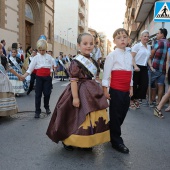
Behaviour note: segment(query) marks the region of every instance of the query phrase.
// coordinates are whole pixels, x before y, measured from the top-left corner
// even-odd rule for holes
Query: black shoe
[[[52,114],[51,113],[50,109],[46,109],[46,114],[48,115]]]
[[[129,153],[129,149],[123,144],[115,145],[112,144],[112,147],[118,151],[122,153],[127,153],[125,154]]]
[[[16,93],[15,95],[16,97],[20,97],[20,94]]]
[[[69,151],[73,151],[74,150],[73,146],[68,146],[66,145],[62,142],[64,149],[68,150]]]
[[[87,148],[83,148],[84,151],[92,151],[93,148],[91,147]]]
[[[27,95],[29,95],[31,91],[29,89],[27,92]]]
[[[36,113],[35,114],[34,118],[40,118],[40,114]]]
[[[59,80],[62,81],[62,79]]]

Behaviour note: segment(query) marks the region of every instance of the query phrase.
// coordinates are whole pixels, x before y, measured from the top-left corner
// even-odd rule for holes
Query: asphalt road
[[[112,149],[110,143],[108,143],[94,147],[92,152],[83,151],[78,149],[71,151],[66,151],[63,147],[61,143],[57,144],[53,142],[46,136],[46,132],[51,116],[42,115],[40,119],[34,119],[34,90],[29,96],[25,95],[17,98],[20,113],[7,118],[0,118],[0,170],[129,170],[170,170],[170,113],[164,113],[165,117],[163,120],[153,116],[153,109],[146,107],[142,107],[136,111],[132,110],[129,111],[122,127],[122,134],[125,143],[130,150],[130,154],[123,154]],[[50,109],[53,111],[58,98],[69,81],[61,82],[57,81],[53,86],[53,90],[50,101]]]

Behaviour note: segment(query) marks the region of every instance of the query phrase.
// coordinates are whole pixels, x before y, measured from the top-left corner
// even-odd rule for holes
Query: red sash
[[[32,73],[36,74],[37,69],[34,69]]]
[[[132,74],[132,72],[131,71],[119,70],[113,70],[111,73],[111,78],[110,87],[116,90],[119,90],[124,92],[128,92],[130,89],[130,85]]]
[[[39,68],[41,69],[37,69],[36,74],[38,76],[50,76],[50,69],[48,68]]]

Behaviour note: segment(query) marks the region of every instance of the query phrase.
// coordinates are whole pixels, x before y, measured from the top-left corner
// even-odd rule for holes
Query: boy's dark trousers
[[[36,78],[36,74],[34,73],[32,73],[31,76],[30,83],[28,91],[31,92],[33,90],[34,84]]]
[[[52,83],[52,77],[50,76],[44,76],[46,77],[40,76],[36,76],[36,81],[35,96],[35,105],[36,109],[35,113],[40,114],[41,112],[41,102],[42,92],[44,96],[44,107],[45,109],[49,109],[49,102],[51,93]]]
[[[130,102],[129,92],[124,92],[110,88],[109,91],[111,99],[110,102],[109,110],[110,122],[109,127],[110,125],[110,133],[111,141],[112,145],[115,145],[124,144],[123,139],[121,137],[121,125],[122,125],[128,111]]]

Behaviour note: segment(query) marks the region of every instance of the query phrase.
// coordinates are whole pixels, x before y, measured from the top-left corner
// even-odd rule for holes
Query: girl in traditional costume
[[[49,125],[47,130],[47,134],[53,141],[57,143],[62,140],[65,149],[73,151],[74,147],[86,148],[86,150],[91,150],[93,146],[101,144],[110,141],[110,135],[109,131],[108,118],[106,110],[108,106],[107,100],[103,93],[101,86],[95,81],[95,78],[98,78],[99,70],[97,62],[90,58],[90,54],[94,47],[94,44],[92,35],[88,33],[83,33],[77,38],[78,45],[81,51],[81,55],[77,55],[72,61],[69,69],[70,77],[70,83],[61,95],[57,103]]]
[[[8,75],[13,87],[14,91],[14,94],[15,92],[16,96],[20,96],[19,95],[24,93],[27,89],[28,91],[28,86],[26,80],[23,81],[25,82],[20,81],[17,76],[10,72],[8,72]],[[22,62],[20,58],[18,57],[17,56],[17,49],[12,49],[12,54],[9,58],[9,62],[11,66],[18,74],[22,75],[22,71],[21,68],[23,63]]]
[[[18,77],[18,79],[22,79],[20,75],[14,71],[7,61],[7,59],[2,53],[2,44],[0,44],[0,116],[8,116],[17,113],[18,109],[12,85],[8,77],[6,72],[7,70],[14,74],[14,75]]]

